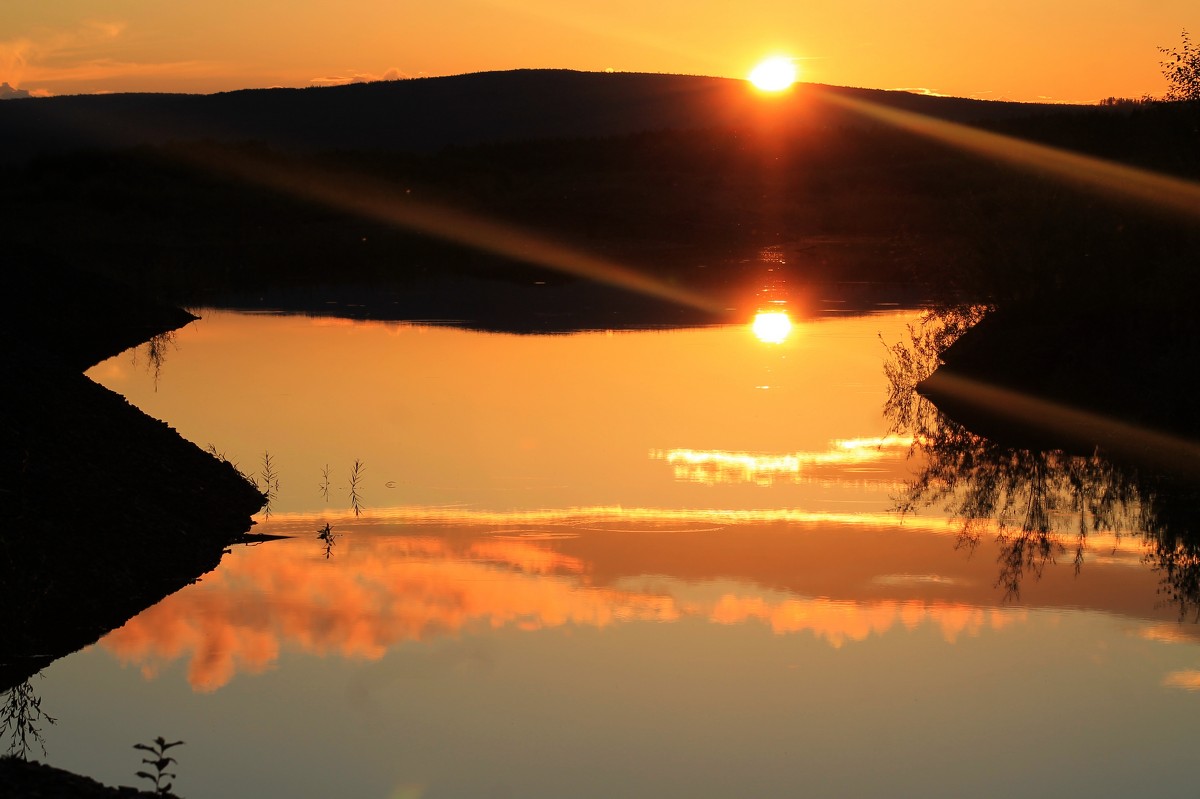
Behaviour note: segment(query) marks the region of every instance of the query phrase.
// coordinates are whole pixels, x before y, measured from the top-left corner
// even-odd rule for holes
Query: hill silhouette
[[[157,94],[86,95],[28,99],[0,104],[0,159],[19,164],[34,156],[79,149],[126,147],[175,141],[260,142],[284,149],[315,150],[387,149],[426,152],[448,147],[538,139],[615,136],[641,132],[772,125],[838,125],[848,123],[848,112],[820,103],[822,94],[836,93],[963,123],[1068,111],[1079,107],[945,98],[904,92],[799,84],[783,96],[764,96],[739,79],[636,73],[598,73],[561,70],[517,70],[324,87],[243,90],[209,95]]]

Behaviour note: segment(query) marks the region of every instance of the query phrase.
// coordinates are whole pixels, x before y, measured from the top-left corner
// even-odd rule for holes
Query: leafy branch
[[[154,739],[153,745],[141,743],[135,744],[133,748],[151,752],[152,758],[143,758],[142,762],[154,766],[155,772],[137,771],[136,776],[153,781],[155,793],[161,796],[168,794],[173,786],[169,780],[177,778],[177,774],[165,770],[172,764],[177,764],[176,759],[165,754],[168,749],[183,744],[184,741],[167,742],[163,737],[159,736]]]
[[[1160,63],[1162,73],[1169,83],[1165,99],[1169,101],[1200,101],[1200,46],[1194,45],[1186,29],[1181,33],[1181,45],[1177,48],[1158,47],[1158,51],[1166,57]]]

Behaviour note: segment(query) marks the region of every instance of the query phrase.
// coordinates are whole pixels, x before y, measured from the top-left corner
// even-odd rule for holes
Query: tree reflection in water
[[[33,745],[39,746],[44,757],[46,753],[42,727],[46,724],[54,725],[57,719],[48,715],[42,708],[40,696],[34,691],[31,680],[27,679],[5,691],[0,702],[0,736],[7,736],[9,740],[8,755],[26,760]]]
[[[153,385],[157,393],[162,370],[166,360],[169,349],[177,349],[176,331],[172,330],[152,336],[142,347],[135,347],[132,351],[133,364],[136,366],[138,362],[138,352],[144,348],[146,358],[146,369],[153,373]]]
[[[1145,563],[1161,575],[1160,595],[1165,604],[1177,608],[1180,616],[1200,621],[1200,535],[1196,525],[1197,485],[1186,478],[1108,460],[1100,451],[1082,455],[1007,446],[978,436],[947,417],[918,392],[918,385],[940,365],[940,354],[988,311],[986,307],[964,305],[932,311],[909,329],[909,341],[889,345],[885,372],[891,389],[884,409],[894,432],[913,436],[911,458],[923,460],[924,466],[897,499],[897,509],[906,514],[937,505],[962,522],[956,545],[973,551],[988,532],[993,532],[1000,552],[997,585],[1009,600],[1019,598],[1021,583],[1027,576],[1040,577],[1046,565],[1070,554],[1077,574],[1084,565],[1088,535],[1102,531],[1119,536],[1140,535],[1146,548]]]

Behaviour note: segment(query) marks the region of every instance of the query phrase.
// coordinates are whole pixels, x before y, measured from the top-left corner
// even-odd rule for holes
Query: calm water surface
[[[1162,601],[1141,538],[1101,529],[1088,536],[1081,570],[1070,551],[1012,593],[1001,588],[991,534],[971,552],[956,546],[962,524],[933,509],[900,519],[895,499],[923,465],[884,416],[883,340],[900,341],[913,312],[797,323],[781,343],[764,342],[748,327],[523,337],[433,327],[207,312],[168,344],[157,374],[141,349],[96,366],[89,374],[201,446],[209,445],[271,488],[272,502],[255,529],[292,538],[232,549],[215,572],[128,622],[93,647],[55,663],[34,684],[57,723],[46,730],[47,761],[115,785],[135,782],[137,740],[180,739],[177,791],[186,796],[417,797],[1193,795],[1194,738],[1200,727],[1200,634]]]

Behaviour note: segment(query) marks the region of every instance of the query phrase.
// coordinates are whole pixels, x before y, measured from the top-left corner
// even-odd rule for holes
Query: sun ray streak
[[[1195,182],[970,127],[825,91],[821,96],[825,101],[903,130],[921,135],[972,153],[1010,163],[1081,186],[1170,211],[1192,219],[1200,218],[1200,185]]]
[[[506,257],[717,314],[723,313],[724,303],[701,293],[672,285],[631,268],[548,239],[532,232],[429,202],[414,200],[393,186],[380,180],[313,168],[300,168],[293,164],[284,165],[223,150],[218,153],[197,151],[189,157],[197,165],[304,199],[457,244],[465,245]]]
[[[977,407],[998,418],[1066,435],[1077,440],[1099,445],[1106,450],[1151,465],[1177,472],[1200,474],[1200,444],[1191,440],[1154,431],[1099,414],[1081,410],[1002,387],[946,372],[943,368],[922,384],[921,390],[932,395],[934,399],[945,398]]]

